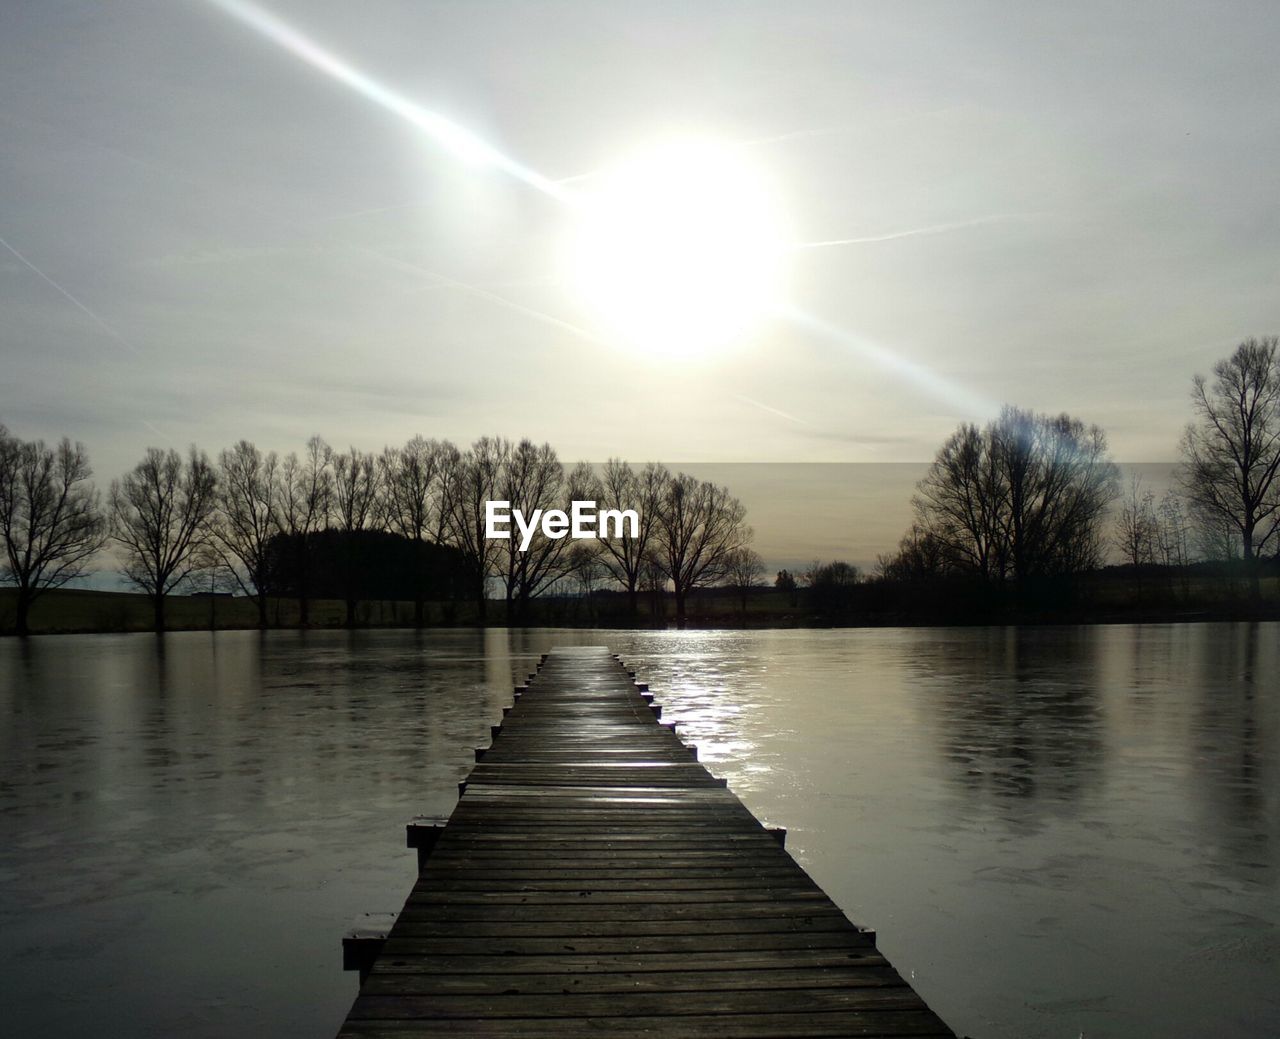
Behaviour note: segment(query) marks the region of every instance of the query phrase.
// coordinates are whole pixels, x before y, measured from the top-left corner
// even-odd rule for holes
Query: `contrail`
[[[112,339],[135,354],[141,354],[140,350],[127,340],[103,319],[60,284],[29,260],[6,240],[0,236],[0,244],[20,262],[50,286],[84,314]]]
[[[595,345],[608,347],[612,344],[587,330],[549,314],[526,306],[489,290],[445,276],[429,269],[367,248],[360,248],[359,251],[399,269],[425,277],[435,283],[470,294],[537,321],[570,333],[576,337]]]
[[[772,406],[766,404],[741,394],[733,394],[734,398],[766,412],[783,418],[797,424],[811,428],[815,428],[813,424]]]
[[[1015,214],[996,214],[965,220],[938,224],[875,235],[809,242],[795,243],[792,247],[797,250],[833,247],[884,242],[913,237],[940,234],[995,223],[1032,219],[1038,214]]]
[[[566,202],[570,199],[555,182],[506,155],[470,131],[439,113],[423,107],[372,78],[264,8],[246,0],[206,0],[211,4],[300,59],[422,131],[444,149],[465,161],[477,162],[501,170],[560,202]]]
[[[748,139],[738,142],[741,147],[752,147],[785,142],[792,140],[814,137],[837,135],[847,133],[854,132],[859,128],[851,125],[837,125],[839,126],[824,127],[787,131],[770,136]]]

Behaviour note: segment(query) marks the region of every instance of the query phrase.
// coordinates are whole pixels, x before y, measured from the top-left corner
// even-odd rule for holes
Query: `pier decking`
[[[658,718],[647,694],[605,648],[557,649],[548,656],[471,772],[457,807],[423,859],[419,878],[369,970],[339,1037],[346,1039],[445,1035],[502,1037],[647,1036],[764,1037],[839,1036],[954,1036],[876,949],[874,933],[856,927],[784,850],[778,835],[766,829]]]

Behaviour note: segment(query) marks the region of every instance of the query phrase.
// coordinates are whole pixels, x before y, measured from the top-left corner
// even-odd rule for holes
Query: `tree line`
[[[503,588],[508,618],[525,619],[532,599],[569,581],[611,581],[626,592],[633,613],[641,590],[659,584],[673,591],[678,621],[684,620],[689,593],[748,568],[762,570],[742,504],[727,489],[653,463],[639,467],[611,458],[598,473],[584,462],[566,469],[551,445],[483,436],[464,450],[445,440],[413,439],[378,453],[334,449],[318,436],[284,457],[243,440],[212,458],[193,445],[184,455],[174,449],[148,448],[136,467],[111,483],[104,500],[94,484],[85,446],[65,438],[56,446],[18,439],[0,424],[0,530],[6,553],[2,577],[17,586],[16,631],[26,635],[30,607],[42,593],[86,574],[100,550],[114,550],[127,581],[152,599],[155,631],[164,631],[166,597],[202,578],[233,587],[256,602],[259,626],[269,626],[268,599],[287,593],[298,600],[302,625],[318,592],[341,592],[347,625],[354,625],[372,559],[398,560],[414,603],[415,624],[423,624],[428,596],[457,596],[462,584],[485,620],[491,579]],[[568,508],[573,500],[595,500],[600,508],[636,509],[638,529],[608,540],[552,538],[538,530],[525,552],[515,542],[486,538],[486,502],[503,499],[522,512]]]
[[[1032,579],[1068,576],[1097,568],[1111,547],[1136,568],[1152,563],[1184,568],[1195,558],[1243,560],[1253,600],[1260,597],[1261,561],[1269,548],[1274,554],[1280,522],[1280,368],[1276,337],[1246,340],[1212,368],[1212,378],[1194,376],[1191,396],[1194,415],[1182,436],[1175,487],[1158,503],[1135,476],[1108,532],[1106,521],[1121,492],[1118,469],[1108,456],[1104,432],[1071,416],[1038,414],[1008,406],[985,427],[965,423],[943,443],[911,502],[915,520],[894,553],[880,558],[880,575],[888,581],[915,582],[961,577],[1020,590]]]
[[[125,579],[152,598],[156,630],[164,630],[164,598],[200,574],[236,588],[256,601],[260,625],[267,626],[269,597],[296,597],[304,625],[312,598],[339,596],[353,625],[362,596],[380,594],[367,579],[370,559],[382,559],[401,571],[396,590],[412,589],[415,623],[423,623],[426,598],[467,594],[485,620],[490,581],[500,583],[510,619],[526,619],[533,598],[572,585],[588,593],[604,583],[622,589],[634,614],[641,594],[671,590],[681,623],[693,590],[726,583],[744,595],[764,571],[742,504],[727,489],[653,463],[638,467],[614,458],[598,471],[583,463],[566,468],[550,445],[483,436],[464,450],[447,441],[417,438],[378,453],[334,450],[318,436],[283,457],[242,440],[212,460],[202,451],[152,448],[101,497],[83,443],[22,441],[0,424],[0,533],[6,554],[0,577],[17,586],[17,630],[25,634],[30,607],[40,594],[83,575],[104,546],[115,550]],[[1193,418],[1182,436],[1176,486],[1159,503],[1134,480],[1124,494],[1102,430],[1068,415],[1040,414],[1010,406],[984,426],[966,422],[942,444],[912,500],[913,523],[894,553],[879,558],[879,579],[913,585],[957,579],[1022,594],[1029,583],[1096,570],[1112,548],[1137,569],[1153,563],[1184,568],[1195,558],[1239,560],[1247,573],[1252,598],[1259,599],[1261,561],[1280,539],[1280,357],[1272,337],[1247,340],[1192,383]],[[639,530],[608,541],[555,539],[538,532],[526,552],[511,542],[486,539],[485,502],[505,499],[527,515],[588,499],[602,508],[638,510]],[[783,570],[774,583],[795,601],[799,582],[828,614],[846,611],[861,577],[851,565],[839,561],[811,566],[800,580]]]

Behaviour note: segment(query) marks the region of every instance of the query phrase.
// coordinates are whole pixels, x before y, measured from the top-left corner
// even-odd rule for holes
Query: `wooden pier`
[[[874,933],[855,926],[784,850],[781,833],[767,830],[664,724],[645,687],[602,647],[553,650],[495,730],[493,746],[481,752],[447,825],[410,827],[410,843],[420,847],[420,876],[385,939],[351,946],[352,956],[368,951],[359,994],[339,1035],[344,1039],[446,1035],[500,1037],[649,1037],[954,1036],[876,949]]]

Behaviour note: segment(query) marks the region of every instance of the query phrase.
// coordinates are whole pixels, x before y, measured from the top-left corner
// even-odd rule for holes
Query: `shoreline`
[[[1151,625],[1280,621],[1280,603],[1268,600],[1255,606],[1244,601],[1194,609],[1150,606],[1127,609],[970,613],[964,617],[924,611],[865,613],[825,616],[804,610],[735,612],[723,609],[691,610],[684,625],[678,625],[672,616],[660,621],[645,612],[635,616],[609,612],[588,614],[580,600],[544,600],[530,617],[516,621],[501,617],[503,600],[490,600],[487,621],[475,615],[475,603],[429,603],[428,620],[421,625],[399,615],[412,610],[412,603],[367,603],[372,616],[351,627],[336,619],[301,624],[290,620],[259,626],[251,600],[241,597],[217,600],[213,624],[209,624],[210,600],[196,596],[175,596],[165,632],[277,631],[343,631],[540,628],[715,631],[922,628],[1033,627],[1136,624]],[[28,637],[103,634],[156,634],[149,623],[150,604],[146,597],[122,592],[92,592],[62,589],[36,605]],[[103,618],[75,617],[64,597],[92,597],[112,597],[118,606],[134,607],[127,615],[118,614],[105,623]],[[4,612],[5,600],[0,596],[0,638],[22,639],[11,629],[12,617]]]

